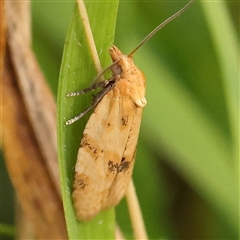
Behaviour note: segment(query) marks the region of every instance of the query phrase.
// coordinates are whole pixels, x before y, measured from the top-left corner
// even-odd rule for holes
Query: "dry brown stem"
[[[56,105],[53,97],[39,67],[31,47],[30,14],[30,3],[26,1],[7,1],[4,9],[7,35],[6,42],[7,49],[5,51],[1,89],[2,96],[1,107],[2,112],[3,140],[3,149],[7,168],[19,201],[27,218],[32,225],[35,231],[35,235],[37,239],[66,239],[67,235],[60,191],[60,180],[57,159],[56,124]],[[5,41],[1,39],[1,43]]]

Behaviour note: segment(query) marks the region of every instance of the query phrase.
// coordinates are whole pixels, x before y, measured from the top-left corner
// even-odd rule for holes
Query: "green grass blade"
[[[71,196],[75,162],[76,162],[77,153],[85,124],[89,115],[85,117],[76,123],[69,126],[65,126],[65,121],[77,115],[90,104],[92,98],[91,94],[73,98],[66,98],[67,93],[85,88],[91,85],[91,82],[97,73],[93,63],[77,8],[76,9],[68,31],[65,45],[60,73],[58,95],[58,138],[59,160],[61,175],[61,181],[63,197],[63,201],[68,232],[70,239],[114,239],[114,234],[115,224],[114,211],[112,210],[102,213],[93,220],[86,223],[81,223],[76,220],[72,204]],[[110,2],[86,2],[86,6],[88,13],[90,23],[102,66],[105,67],[110,63],[110,58],[107,50],[114,39],[115,25],[118,6],[118,1],[112,1]]]
[[[222,74],[222,78],[224,86],[230,124],[233,141],[234,148],[236,161],[238,167],[239,154],[238,150],[239,146],[238,144],[239,134],[239,49],[237,33],[232,22],[229,10],[228,10],[226,2],[222,1],[218,1],[211,4],[202,0],[201,4],[203,8],[205,15],[207,24],[210,30],[211,35],[212,39],[218,59],[219,66]]]

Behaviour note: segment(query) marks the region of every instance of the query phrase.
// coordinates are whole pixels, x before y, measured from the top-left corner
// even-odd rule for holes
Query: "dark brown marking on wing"
[[[90,136],[86,135],[83,135],[82,141],[81,142],[80,147],[84,148],[90,153],[94,155],[97,155],[98,153],[97,148],[98,147],[94,146],[92,139],[88,137]]]
[[[129,162],[122,162],[119,166],[118,168],[118,172],[124,172],[128,170],[130,166],[131,163]]]
[[[79,189],[84,190],[86,186],[87,184],[88,186],[88,179],[86,175],[82,173],[81,174],[77,173],[75,173],[75,179],[73,187],[75,189]]]
[[[131,162],[125,161],[124,162],[125,158],[123,158],[120,164],[116,163],[117,164],[112,163],[114,162],[110,160],[108,162],[108,168],[109,172],[114,174],[115,173],[123,172],[127,171],[130,166]]]
[[[118,164],[114,164],[113,161],[109,160],[108,163],[108,168],[109,172],[114,174],[116,170],[116,165]]]
[[[124,115],[123,117],[122,115],[121,122],[122,126],[127,126],[128,122],[128,115]]]

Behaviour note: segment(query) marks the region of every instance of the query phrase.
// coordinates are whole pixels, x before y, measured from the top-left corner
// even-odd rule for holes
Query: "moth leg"
[[[115,81],[110,81],[112,82],[109,82],[107,86],[98,93],[97,94],[94,98],[90,106],[87,108],[81,113],[77,116],[76,116],[73,118],[67,121],[66,120],[66,125],[69,125],[77,121],[83,117],[85,115],[91,110],[97,106],[98,104],[102,99],[106,93],[110,91],[115,84]]]
[[[109,82],[113,80],[113,78],[110,78],[110,79],[99,82],[93,84],[89,87],[82,90],[68,93],[66,96],[69,97],[80,96],[78,95],[84,94],[88,92],[96,90],[98,88],[102,87],[106,87],[109,83]]]

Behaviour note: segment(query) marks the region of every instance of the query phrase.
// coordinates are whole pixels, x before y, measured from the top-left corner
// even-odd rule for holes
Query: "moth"
[[[144,74],[135,65],[133,59],[133,54],[159,30],[186,10],[193,1],[192,0],[181,9],[158,26],[146,37],[142,41],[129,55],[124,55],[116,46],[110,47],[109,52],[113,63],[98,75],[97,79],[106,71],[110,69],[112,73],[112,77],[110,79],[95,83],[89,88],[79,91],[67,94],[68,97],[77,96],[99,88],[101,89],[94,98],[90,106],[79,115],[67,121],[66,125],[72,124],[81,118],[92,109],[94,110],[89,119],[84,130],[78,153],[75,172],[72,197],[77,219],[81,221],[87,221],[93,218],[100,212],[117,205],[125,194],[128,185],[131,178],[136,155],[136,150],[143,108],[147,102],[145,97],[146,85]]]

